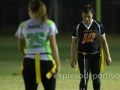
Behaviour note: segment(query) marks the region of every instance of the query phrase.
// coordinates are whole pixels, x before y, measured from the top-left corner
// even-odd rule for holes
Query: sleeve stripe
[[[99,29],[99,34],[101,37],[101,31],[100,26],[94,19],[94,22],[98,25]]]
[[[72,38],[77,38],[73,36],[72,36]]]
[[[78,30],[81,23],[79,23],[76,28],[76,37],[78,37]]]
[[[102,36],[106,35],[105,34],[105,33],[101,35]]]

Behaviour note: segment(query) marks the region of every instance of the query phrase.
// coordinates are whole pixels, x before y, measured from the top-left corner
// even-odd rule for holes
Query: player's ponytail
[[[42,24],[48,19],[48,17],[46,7],[44,3],[40,1],[40,5],[41,5],[39,8],[39,9],[38,17],[40,17],[40,20]]]
[[[84,4],[82,8],[82,12],[86,13],[91,12],[93,15],[94,13],[94,11],[90,4],[90,2],[89,4],[88,2]]]
[[[39,19],[41,24],[45,23],[48,18],[46,7],[44,3],[39,0],[32,0],[31,2],[30,0],[29,7],[30,8],[31,8],[32,12],[32,14],[33,12],[36,17],[37,18]]]

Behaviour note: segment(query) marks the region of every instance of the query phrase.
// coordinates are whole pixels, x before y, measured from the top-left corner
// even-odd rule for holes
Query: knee
[[[86,79],[82,78],[81,79],[80,84],[83,85],[85,84],[85,81],[87,85],[89,78],[84,78]]]
[[[98,78],[96,79],[94,79],[93,82],[93,87],[96,88],[100,88],[100,79]]]
[[[98,75],[94,76],[92,76],[92,79],[93,83],[99,83],[100,81],[100,79]]]

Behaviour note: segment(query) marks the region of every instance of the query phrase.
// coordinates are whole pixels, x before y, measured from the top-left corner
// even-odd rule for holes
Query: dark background
[[[95,9],[96,11],[95,4],[96,0],[40,0],[42,1],[46,4],[47,8],[47,12],[48,12],[49,19],[52,19],[56,24],[58,28],[59,32],[67,33],[71,33],[73,29],[73,28],[76,24],[80,22],[81,18],[81,13],[80,11],[82,6],[84,2],[89,1],[93,7],[95,12]],[[29,0],[0,0],[0,34],[3,35],[7,34],[11,34],[13,35],[16,31],[18,27],[19,24],[23,21],[29,19],[27,8],[27,7]],[[120,13],[120,0],[101,0],[101,21],[105,27],[106,33],[113,34],[120,34],[120,17],[119,19]],[[94,19],[96,19],[96,15],[94,15]]]

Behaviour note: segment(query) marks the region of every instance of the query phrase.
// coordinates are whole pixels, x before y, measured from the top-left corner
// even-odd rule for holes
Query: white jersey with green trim
[[[35,54],[38,53],[40,53],[40,60],[53,60],[53,59],[50,46],[49,36],[51,36],[57,34],[58,32],[57,28],[55,24],[52,20],[48,20],[42,25],[38,19],[30,19],[26,21],[25,21],[20,24],[16,33],[15,36],[22,39],[25,39],[26,46],[25,49],[25,53],[26,53],[25,57],[32,58],[34,59],[35,58]]]

